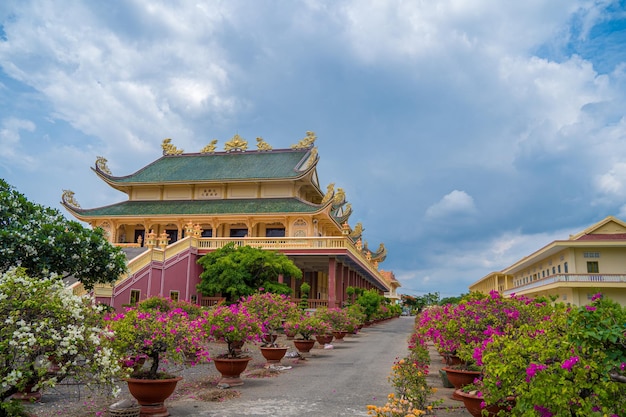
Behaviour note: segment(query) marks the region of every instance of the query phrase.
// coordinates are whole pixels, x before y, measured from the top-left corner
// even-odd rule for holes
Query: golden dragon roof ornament
[[[226,152],[237,151],[243,151],[247,150],[248,144],[248,142],[242,138],[237,134],[235,134],[231,140],[225,143],[225,145],[224,149]]]
[[[361,237],[364,230],[361,222],[358,222],[355,226],[351,233],[350,232],[350,237],[354,239],[358,239]]]
[[[258,137],[256,138],[257,144],[257,149],[260,151],[268,151],[272,150],[272,146],[270,145],[266,142],[264,140],[262,137]]]
[[[322,204],[324,204],[331,200],[333,198],[334,194],[334,183],[330,183],[327,187],[327,191],[322,200]]]
[[[306,133],[306,137],[300,140],[298,143],[291,146],[292,149],[304,149],[311,148],[313,145],[316,139],[316,137],[315,133],[311,131],[307,131]]]
[[[178,155],[183,153],[183,149],[179,149],[171,143],[172,138],[167,138],[162,141],[162,142],[161,146],[163,150],[163,155]]]
[[[80,208],[80,205],[76,200],[74,196],[74,192],[70,190],[63,190],[62,199],[62,201],[68,205],[69,205],[76,208]]]
[[[213,139],[210,143],[201,149],[200,152],[201,154],[208,153],[214,153],[216,149],[217,139]]]
[[[97,156],[97,158],[95,164],[97,169],[109,175],[113,175],[107,166],[107,159],[101,156]]]

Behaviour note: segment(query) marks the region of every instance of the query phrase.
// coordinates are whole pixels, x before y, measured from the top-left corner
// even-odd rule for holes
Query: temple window
[[[137,290],[131,289],[130,293],[130,297],[129,304],[134,306],[135,305],[139,302],[140,296],[140,290]]]
[[[266,237],[285,237],[285,228],[266,228]]]
[[[248,229],[246,228],[231,228],[230,231],[230,237],[233,238],[242,238],[247,236],[248,234]]]

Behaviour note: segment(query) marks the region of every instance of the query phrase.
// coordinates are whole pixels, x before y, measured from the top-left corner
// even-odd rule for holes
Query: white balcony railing
[[[503,291],[505,295],[509,295],[515,293],[556,283],[596,283],[600,284],[605,283],[626,283],[626,275],[612,274],[608,275],[596,274],[565,274],[561,275],[557,275],[551,276],[535,281]]]

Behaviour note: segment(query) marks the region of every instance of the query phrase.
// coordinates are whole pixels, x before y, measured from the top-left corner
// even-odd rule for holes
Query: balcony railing
[[[560,275],[551,276],[503,291],[505,295],[508,295],[519,292],[556,283],[626,283],[626,275],[612,274],[600,275],[602,274],[564,274]]]

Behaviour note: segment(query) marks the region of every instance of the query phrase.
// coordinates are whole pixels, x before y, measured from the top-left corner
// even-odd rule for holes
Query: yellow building
[[[599,292],[621,304],[626,306],[626,223],[614,217],[610,216],[579,233],[571,236],[566,240],[556,240],[499,272],[492,272],[471,285],[468,290],[486,293],[495,290],[505,295],[518,294],[532,297],[541,296],[558,296],[558,300],[575,305],[587,305],[595,293]]]
[[[392,292],[395,279],[389,280],[379,269],[379,263],[386,259],[386,250],[383,244],[371,251],[363,239],[361,223],[351,227],[348,222],[352,209],[343,190],[330,184],[323,193],[318,182],[317,166],[319,159],[313,132],[307,132],[306,137],[288,149],[274,149],[261,138],[256,139],[257,150],[248,150],[248,142],[238,135],[225,143],[224,151],[216,151],[216,139],[197,153],[186,153],[172,145],[170,138],[163,141],[163,156],[130,175],[114,176],[108,168],[106,159],[98,157],[93,170],[104,182],[128,196],[126,201],[93,209],[81,208],[71,191],[65,191],[61,203],[76,218],[103,230],[111,243],[125,247],[130,259],[128,276],[123,277],[112,287],[98,287],[95,294],[98,301],[118,307],[153,296],[164,296],[198,302],[209,302],[196,289],[202,269],[196,262],[198,258],[229,243],[279,251],[285,254],[303,271],[304,281],[311,285],[310,306],[341,306],[347,298],[346,291],[347,286],[378,290],[381,294]],[[294,299],[299,297],[299,283],[286,277],[280,277],[292,290]]]

